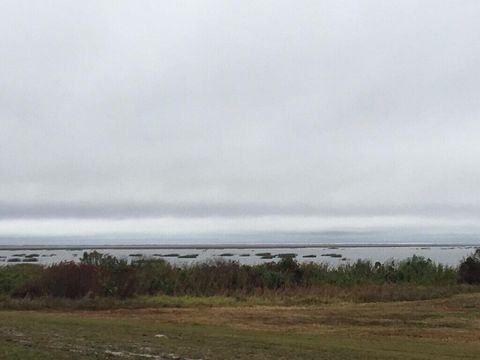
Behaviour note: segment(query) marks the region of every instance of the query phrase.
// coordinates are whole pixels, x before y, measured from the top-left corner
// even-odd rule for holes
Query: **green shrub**
[[[101,284],[101,275],[99,267],[91,264],[76,264],[72,262],[64,262],[62,263],[53,265],[45,269],[42,280],[46,295],[47,294],[56,297],[61,297],[73,299],[80,298],[89,295],[95,296],[100,294]]]
[[[38,283],[40,279],[44,269],[43,267],[37,265],[25,264],[18,264],[20,265],[0,267],[0,294],[10,295],[17,289],[23,286],[27,283]]]
[[[474,253],[469,256],[462,261],[459,267],[459,281],[470,284],[476,284],[480,283],[480,249],[477,249]]]

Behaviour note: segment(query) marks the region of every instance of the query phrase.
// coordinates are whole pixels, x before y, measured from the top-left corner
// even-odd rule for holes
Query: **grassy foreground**
[[[477,359],[480,352],[480,293],[456,295],[450,298],[404,302],[360,303],[346,302],[304,306],[265,306],[259,305],[229,306],[221,301],[210,306],[194,305],[178,308],[123,309],[104,311],[70,311],[66,310],[0,311],[0,359],[123,359],[358,359]]]

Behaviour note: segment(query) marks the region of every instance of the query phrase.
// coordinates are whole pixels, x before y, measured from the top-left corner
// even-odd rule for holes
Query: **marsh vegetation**
[[[443,266],[423,257],[414,256],[402,261],[372,262],[359,260],[353,263],[345,263],[335,267],[320,263],[297,262],[293,254],[279,254],[279,260],[256,265],[243,265],[235,261],[218,260],[181,266],[174,265],[162,259],[137,257],[131,262],[94,251],[89,253],[85,252],[78,263],[64,262],[48,266],[25,264],[0,267],[0,296],[17,299],[53,298],[83,299],[114,298],[121,299],[155,295],[178,296],[210,296],[217,295],[239,297],[289,295],[296,297],[341,298],[365,301],[412,300],[470,291],[474,291],[476,283],[480,282],[480,251],[466,258],[458,267]],[[21,262],[21,258],[11,258],[7,260]],[[37,257],[30,257],[23,260],[36,261]],[[274,256],[262,252],[256,256]],[[188,254],[183,257],[196,257],[198,254]]]

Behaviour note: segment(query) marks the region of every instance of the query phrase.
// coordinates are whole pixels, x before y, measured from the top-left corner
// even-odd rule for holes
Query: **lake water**
[[[354,261],[360,259],[383,262],[390,259],[401,260],[416,255],[432,259],[435,262],[453,266],[457,266],[462,259],[476,250],[475,246],[432,246],[426,247],[410,246],[335,246],[333,247],[298,247],[234,248],[230,247],[226,248],[137,248],[94,248],[99,252],[112,255],[118,258],[130,260],[141,258],[149,258],[162,259],[178,265],[185,265],[219,259],[237,261],[243,264],[259,264],[274,261],[280,261],[278,255],[295,253],[297,261],[304,262],[327,263],[333,266]],[[90,248],[62,248],[34,249],[23,248],[19,249],[0,249],[0,265],[11,265],[33,261],[39,264],[47,265],[67,261],[78,262],[84,251],[94,251]]]

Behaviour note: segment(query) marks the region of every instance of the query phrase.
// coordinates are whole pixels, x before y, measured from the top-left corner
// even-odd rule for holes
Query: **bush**
[[[465,283],[472,284],[480,283],[480,249],[477,249],[474,253],[469,256],[462,261],[459,267],[459,275],[460,281]]]
[[[100,271],[97,266],[89,264],[76,264],[72,262],[65,262],[59,264],[53,265],[47,268],[44,273],[43,279],[45,291],[48,295],[59,297],[72,298],[70,299],[80,298],[89,295],[94,296],[100,294]]]
[[[11,291],[11,296],[15,298],[32,298],[39,297],[43,295],[44,295],[44,289],[40,283],[36,281],[29,281],[20,284],[14,288],[12,292]]]
[[[137,285],[137,280],[135,276],[135,268],[122,261],[106,268],[101,268],[101,283],[102,295],[119,297],[120,298],[125,298],[133,296],[135,294]]]
[[[98,269],[99,294],[106,296],[113,296],[121,298],[129,297],[135,295],[137,284],[137,280],[135,276],[135,267],[132,265],[128,265],[128,262],[109,255],[102,254],[96,251],[90,253],[84,252],[84,253],[81,259],[81,264],[92,266]]]
[[[178,278],[177,270],[172,267],[167,261],[161,259],[157,260],[141,260],[134,263],[136,273],[137,291],[142,294],[147,294],[151,295],[156,294],[174,295],[176,283],[177,276]]]
[[[17,289],[23,286],[27,283],[38,283],[42,275],[44,268],[40,266],[36,265],[26,264],[19,264],[14,266],[10,266],[0,267],[0,294],[10,295]]]

